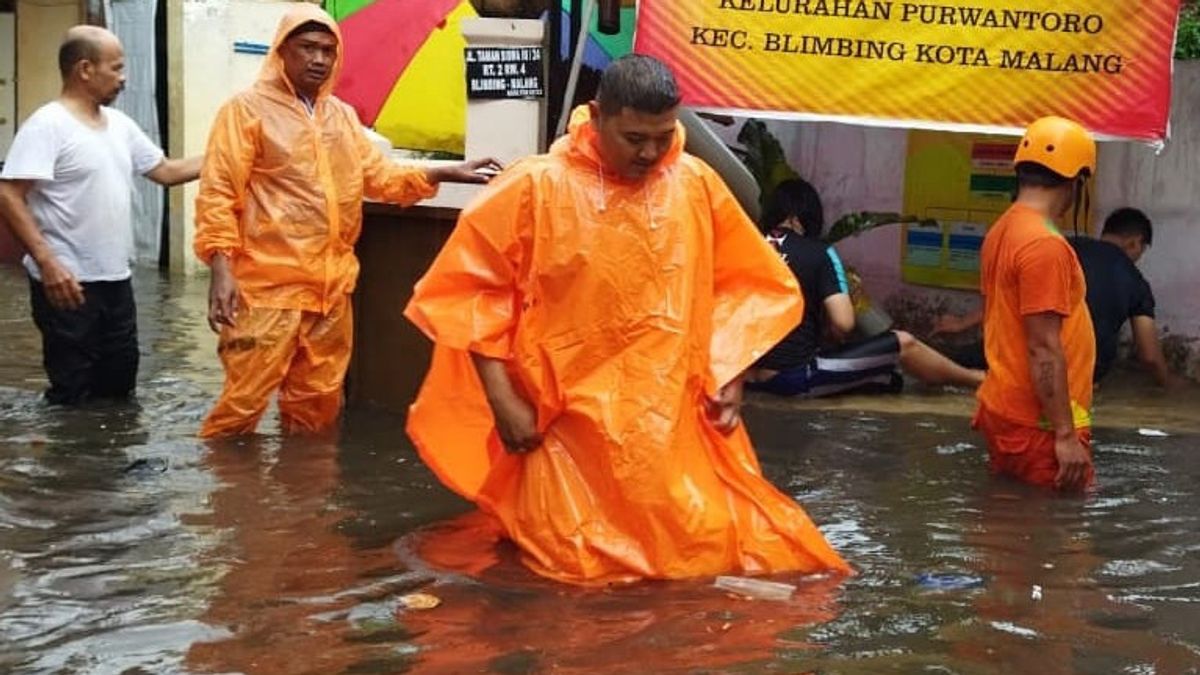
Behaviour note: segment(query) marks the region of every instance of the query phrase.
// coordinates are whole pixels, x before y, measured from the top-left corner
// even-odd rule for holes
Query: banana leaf
[[[782,182],[801,177],[789,164],[783,147],[761,120],[751,119],[744,123],[736,138],[742,147],[729,147],[733,152],[745,164],[760,188],[760,204],[764,209],[776,186]],[[936,224],[936,220],[922,219],[915,216],[888,212],[874,212],[865,211],[846,214],[827,228],[824,240],[831,244],[847,237],[857,236],[878,227],[893,224],[918,222],[924,224]]]
[[[786,180],[799,178],[799,174],[788,164],[784,150],[779,142],[768,130],[765,123],[759,120],[750,119],[745,122],[737,137],[741,147],[731,148],[746,166],[755,179],[760,189],[760,204],[765,207],[768,199],[778,184]]]
[[[915,216],[890,212],[874,212],[865,211],[849,213],[841,217],[828,228],[823,238],[826,242],[831,244],[846,238],[860,235],[875,228],[887,225],[905,223],[919,223],[923,225],[937,226],[937,221],[933,219],[922,219]]]

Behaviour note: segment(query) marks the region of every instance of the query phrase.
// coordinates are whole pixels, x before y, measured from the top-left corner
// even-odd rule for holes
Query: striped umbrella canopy
[[[361,121],[389,139],[397,147],[462,154],[464,149],[466,106],[463,54],[466,43],[461,32],[461,21],[478,16],[469,0],[326,0],[326,8],[339,23],[344,39],[344,63],[336,94],[355,108]]]

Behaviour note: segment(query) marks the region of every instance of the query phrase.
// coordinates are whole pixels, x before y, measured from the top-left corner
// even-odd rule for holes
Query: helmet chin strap
[[[1075,179],[1073,219],[1073,227],[1075,236],[1080,236],[1080,216],[1090,211],[1090,199],[1089,176],[1082,174]]]

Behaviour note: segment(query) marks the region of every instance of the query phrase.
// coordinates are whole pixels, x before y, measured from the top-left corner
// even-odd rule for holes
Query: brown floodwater
[[[1200,471],[1196,390],[1164,397],[1135,377],[1120,377],[1101,392],[1097,413],[1098,489],[1084,498],[1058,497],[987,476],[980,440],[967,428],[971,399],[965,392],[933,392],[803,403],[753,398],[746,417],[769,479],[800,501],[858,573],[850,578],[780,578],[799,587],[789,602],[743,599],[714,589],[711,579],[584,590],[540,580],[519,567],[511,550],[491,548],[475,537],[469,506],[442,488],[416,457],[403,432],[403,418],[365,410],[351,411],[337,441],[280,436],[272,414],[257,437],[219,444],[202,444],[194,434],[222,381],[213,338],[202,320],[206,283],[141,274],[136,278],[143,355],[138,404],[63,410],[43,405],[39,339],[28,317],[26,282],[17,269],[0,270],[0,672],[25,673],[794,673],[1184,673],[1200,671]],[[400,596],[417,591],[435,595],[442,603],[431,610],[401,609]]]

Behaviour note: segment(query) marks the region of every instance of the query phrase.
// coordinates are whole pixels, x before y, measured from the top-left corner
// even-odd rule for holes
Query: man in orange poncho
[[[200,431],[206,437],[252,433],[276,388],[284,431],[319,432],[332,427],[341,409],[343,380],[351,356],[353,323],[350,298],[360,268],[353,249],[361,229],[362,197],[407,205],[435,194],[438,181],[485,182],[474,170],[493,162],[486,160],[429,170],[396,166],[368,141],[352,108],[331,95],[341,63],[343,46],[337,23],[319,7],[297,2],[282,19],[257,83],[222,106],[212,128],[197,201],[195,253],[212,268],[208,321],[221,336],[218,349],[226,374],[225,390]]]
[[[500,534],[519,545],[524,562],[542,576],[584,584],[736,573],[816,572],[849,570],[799,506],[764,480],[745,429],[739,423],[742,372],[798,323],[803,301],[793,276],[758,233],[718,176],[702,162],[684,153],[675,80],[663,63],[637,54],[617,60],[603,73],[597,99],[572,117],[569,136],[556,142],[550,153],[517,163],[464,211],[446,246],[418,285],[406,313],[436,344],[432,367],[410,414],[408,430],[423,458],[444,482],[494,518]]]

